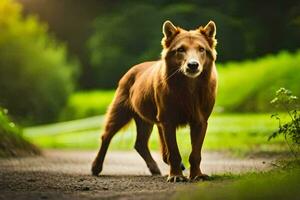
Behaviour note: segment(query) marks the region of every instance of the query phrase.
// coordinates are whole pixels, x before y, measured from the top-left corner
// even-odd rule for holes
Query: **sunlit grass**
[[[300,186],[299,182],[300,174],[299,161],[298,164],[291,169],[286,170],[278,169],[263,173],[252,173],[241,175],[234,175],[230,176],[226,175],[222,176],[220,175],[216,178],[211,181],[199,183],[193,190],[189,190],[183,191],[177,194],[174,199],[180,199],[184,200],[187,199],[191,200],[196,199],[209,200],[214,199],[233,200],[237,200],[241,199],[245,200],[260,199],[299,199],[300,192],[299,188]]]
[[[268,136],[276,129],[277,122],[270,118],[269,114],[223,114],[212,116],[209,122],[208,130],[204,144],[204,150],[213,150],[230,151],[234,153],[263,152],[278,152],[286,149],[284,144],[284,140],[280,138],[270,142],[267,141]],[[34,143],[41,147],[48,148],[62,148],[85,149],[98,149],[100,142],[100,137],[102,130],[103,116],[86,119],[29,128],[25,129],[24,134],[28,138]],[[116,134],[111,143],[110,150],[129,150],[133,149],[136,135],[135,126],[133,122]],[[178,130],[177,138],[182,154],[187,155],[190,151],[190,137],[188,128],[182,128]],[[149,145],[152,150],[159,150],[159,143],[157,130],[155,127]]]
[[[108,106],[112,100],[115,92],[114,90],[97,90],[95,91],[87,91],[77,92],[70,96],[69,100],[67,105],[62,112],[60,118],[60,120],[65,120],[78,119],[87,117],[91,116],[100,115],[105,113]]]

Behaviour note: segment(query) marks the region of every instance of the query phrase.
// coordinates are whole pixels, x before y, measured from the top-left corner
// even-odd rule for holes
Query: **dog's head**
[[[215,48],[217,42],[215,38],[216,32],[216,28],[215,24],[212,20],[204,27],[201,26],[197,29],[188,31],[178,27],[174,26],[170,21],[166,21],[163,25],[163,31],[164,37],[162,40],[163,51],[162,52],[162,57],[166,62],[168,66],[172,68],[172,71],[176,70],[191,78],[196,78],[212,64],[216,59],[216,52]]]

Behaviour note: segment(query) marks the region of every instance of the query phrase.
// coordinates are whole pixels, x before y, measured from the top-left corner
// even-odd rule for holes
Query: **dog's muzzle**
[[[185,74],[190,77],[194,78],[198,76],[202,71],[202,67],[200,63],[196,59],[193,59],[189,60],[186,66],[185,70]]]

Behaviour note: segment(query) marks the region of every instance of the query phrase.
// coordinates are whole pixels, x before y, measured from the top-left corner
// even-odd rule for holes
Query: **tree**
[[[235,54],[236,58],[239,58],[243,51],[245,41],[242,35],[242,24],[232,18],[214,10],[207,8],[202,8],[194,4],[190,4],[184,3],[168,5],[162,8],[147,4],[139,3],[141,4],[132,4],[124,5],[123,9],[120,8],[110,14],[104,14],[96,19],[94,25],[94,31],[88,43],[88,47],[91,55],[91,64],[96,75],[96,86],[104,88],[109,88],[116,87],[117,83],[120,78],[132,65],[146,61],[159,59],[162,48],[160,42],[163,36],[161,31],[163,22],[168,18],[177,25],[187,29],[194,29],[201,25],[205,25],[210,20],[216,21],[218,28],[217,38],[223,43],[218,49],[218,59],[225,59]],[[227,35],[235,35],[234,37],[226,38]]]
[[[0,93],[0,105],[10,110],[10,114],[19,120],[32,123],[33,122],[39,123],[53,121],[57,116],[64,105],[74,87],[74,74],[77,64],[68,60],[66,50],[64,46],[47,33],[47,26],[39,22],[36,18],[31,16],[24,18],[21,12],[22,10],[20,5],[11,0],[2,0],[0,3]]]

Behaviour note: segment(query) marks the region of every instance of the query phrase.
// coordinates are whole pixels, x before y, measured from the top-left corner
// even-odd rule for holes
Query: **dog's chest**
[[[192,121],[196,121],[199,119],[201,111],[201,99],[200,95],[198,91],[194,91],[194,93],[190,92],[180,92],[174,95],[170,96],[170,102],[168,110],[172,110],[171,115],[173,115],[169,117],[171,117],[175,120],[177,124],[182,125],[186,124]]]

